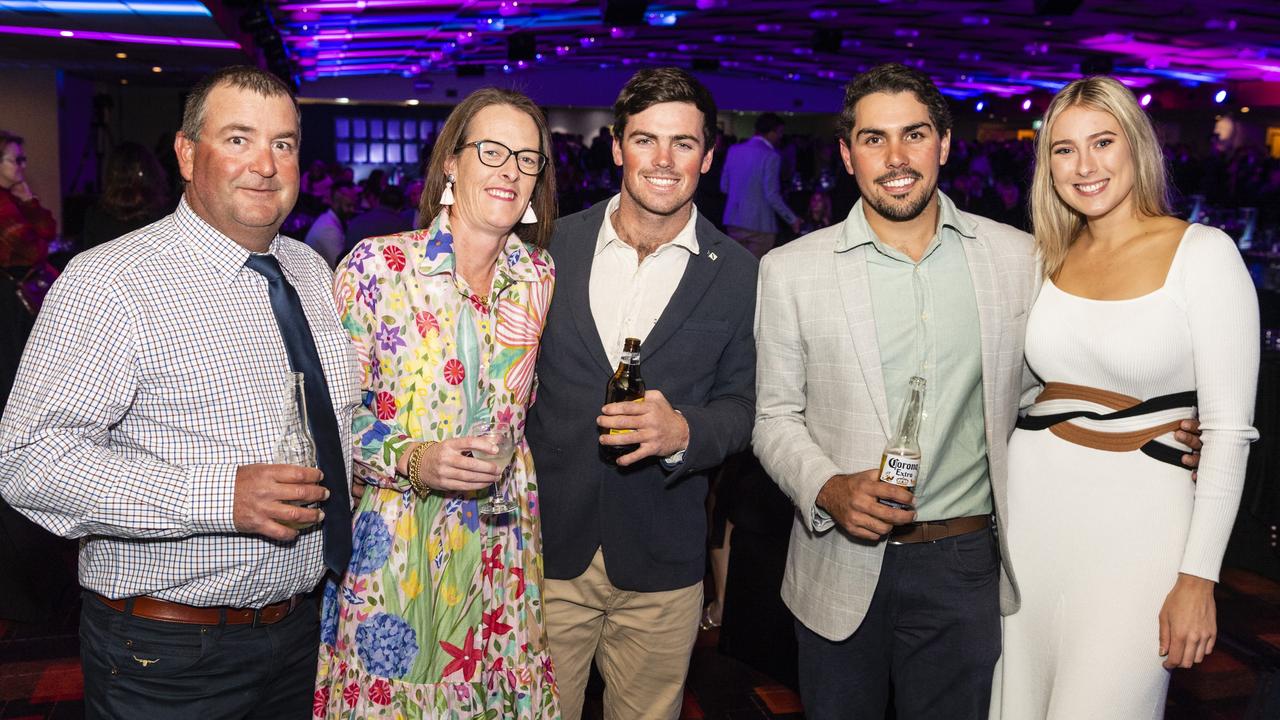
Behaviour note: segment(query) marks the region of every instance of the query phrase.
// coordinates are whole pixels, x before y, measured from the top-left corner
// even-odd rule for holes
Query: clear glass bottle
[[[309,428],[305,393],[305,375],[299,372],[290,372],[284,389],[281,412],[282,430],[275,448],[274,462],[278,464],[289,464],[316,468],[316,446]]]
[[[919,432],[923,417],[923,401],[926,383],[923,378],[916,376],[909,379],[909,394],[901,410],[895,432],[882,455],[879,480],[894,484],[913,492],[917,483],[921,458],[919,442]],[[901,509],[912,510],[910,506],[886,499],[879,499],[882,504]]]
[[[290,372],[284,388],[281,411],[282,430],[276,445],[273,460],[277,464],[288,464],[309,467],[317,467],[316,446],[309,427],[305,391],[305,375],[299,372]],[[308,525],[283,522],[286,526],[296,529],[302,529]],[[307,507],[319,507],[318,503],[311,504],[295,503]]]

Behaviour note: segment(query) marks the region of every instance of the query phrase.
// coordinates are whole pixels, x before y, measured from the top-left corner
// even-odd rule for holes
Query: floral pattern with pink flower
[[[327,691],[323,716],[344,719],[418,717],[470,720],[553,720],[561,715],[542,619],[540,519],[536,502],[537,482],[523,429],[532,393],[533,369],[554,283],[554,268],[549,255],[509,235],[497,259],[491,288],[470,288],[454,271],[453,240],[446,211],[425,230],[363,240],[339,266],[334,291],[342,323],[352,339],[360,365],[364,404],[357,411],[353,429],[355,477],[370,486],[356,510],[352,565],[339,588],[325,594],[327,606],[316,686]],[[394,468],[408,443],[466,435],[473,422],[498,418],[518,429],[519,440],[509,476],[521,509],[499,523],[479,516],[476,493],[434,493],[420,500]]]

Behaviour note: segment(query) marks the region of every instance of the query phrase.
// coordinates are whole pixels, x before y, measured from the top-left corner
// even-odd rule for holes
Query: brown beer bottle
[[[618,367],[607,384],[605,403],[626,402],[642,402],[645,392],[645,384],[641,374],[639,353],[641,341],[636,338],[626,338]],[[605,456],[612,461],[635,450],[639,444],[613,446],[602,445]],[[600,429],[601,434],[619,435],[634,431],[626,429]]]

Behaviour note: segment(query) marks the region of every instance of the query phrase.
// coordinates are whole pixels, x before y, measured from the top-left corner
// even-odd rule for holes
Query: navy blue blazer
[[[606,384],[613,373],[590,309],[589,283],[594,251],[608,202],[600,202],[588,210],[558,220],[550,250],[556,265],[556,287],[543,333],[538,361],[536,397],[525,428],[537,473],[542,521],[545,577],[571,580],[586,571],[597,549],[602,547],[609,578],[614,585],[625,590],[652,592],[688,587],[702,580],[705,568],[707,478],[728,455],[748,447],[754,415],[755,351],[753,333],[757,263],[749,253],[700,215],[695,225],[700,253],[691,257],[671,300],[641,347],[642,371],[648,390],[660,390],[688,421],[691,439],[682,463],[669,468],[655,458],[622,469],[606,461],[599,449],[596,419],[604,402]]]

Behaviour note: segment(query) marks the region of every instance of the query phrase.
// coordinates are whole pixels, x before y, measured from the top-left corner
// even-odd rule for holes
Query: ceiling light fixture
[[[115,43],[161,45],[223,49],[241,49],[240,43],[234,41],[203,38],[190,38],[79,30],[75,34],[75,39],[103,41]],[[0,35],[19,35],[56,38],[63,37],[61,29],[23,26],[0,25]]]

